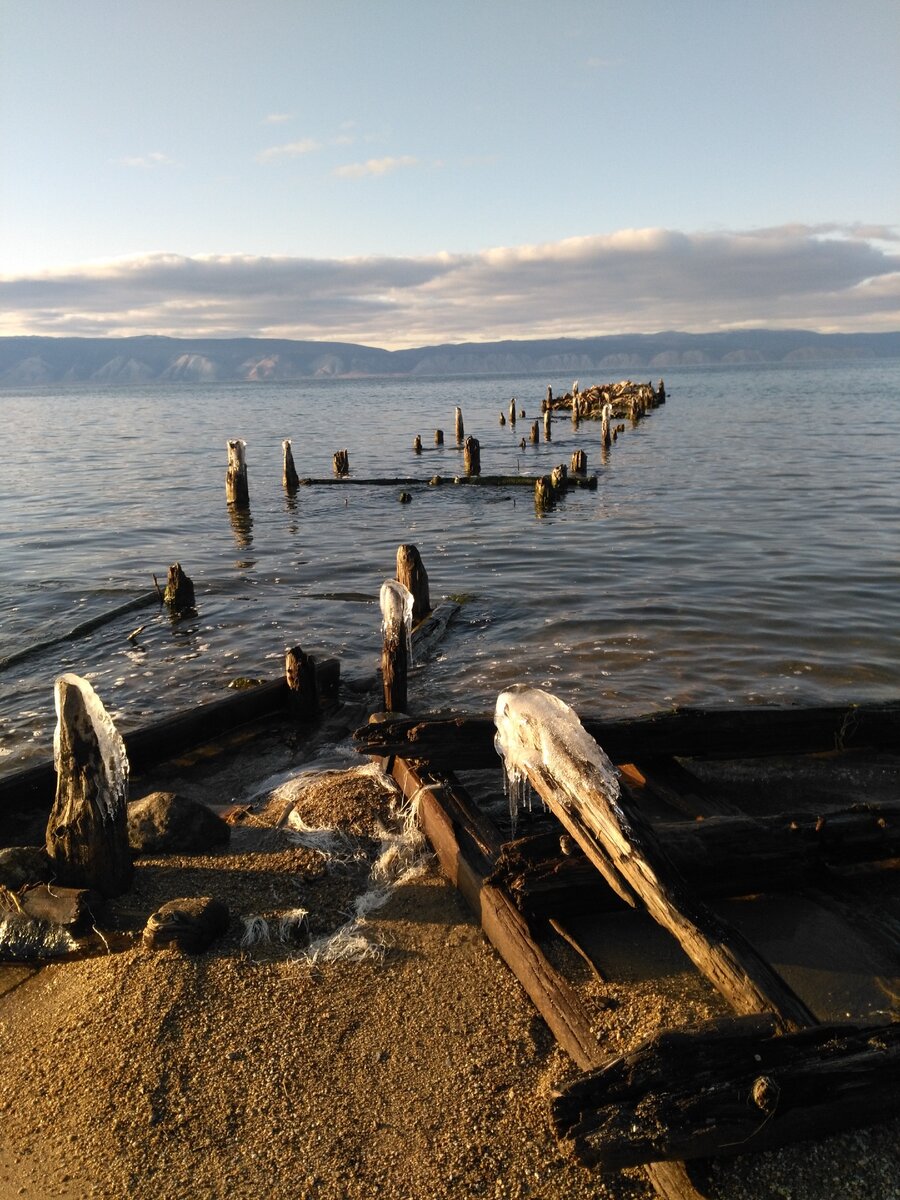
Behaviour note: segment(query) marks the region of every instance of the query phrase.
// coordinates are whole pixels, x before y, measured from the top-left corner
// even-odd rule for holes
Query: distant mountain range
[[[825,335],[800,331],[755,330],[725,333],[691,334],[674,332],[654,334],[450,344],[392,351],[348,343],[258,339],[181,339],[152,336],[121,338],[0,337],[0,387],[85,382],[116,385],[181,382],[285,381],[332,377],[533,374],[550,376],[657,372],[680,366],[859,361],[900,358],[900,332]]]

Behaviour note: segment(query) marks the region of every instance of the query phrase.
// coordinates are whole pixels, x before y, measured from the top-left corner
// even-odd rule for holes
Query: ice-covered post
[[[408,703],[408,670],[411,657],[411,635],[413,604],[413,596],[407,588],[395,580],[386,580],[382,586],[380,596],[383,642],[381,661],[384,707],[385,712],[406,712]]]
[[[465,473],[468,477],[480,475],[481,471],[480,460],[480,443],[478,439],[472,436],[465,438],[464,449],[464,463]]]
[[[292,494],[299,488],[299,478],[296,470],[292,453],[291,443],[290,439],[286,439],[282,442],[283,452],[283,485],[286,491]]]
[[[416,625],[432,611],[431,607],[428,576],[417,547],[412,544],[402,544],[397,548],[396,563],[396,580],[410,592],[413,598],[412,621]]]
[[[228,461],[226,476],[226,498],[228,503],[241,507],[247,507],[249,503],[249,493],[247,469],[245,455],[246,442],[239,439],[227,441]]]
[[[190,612],[195,609],[195,589],[192,581],[183,570],[180,563],[176,562],[169,567],[163,599],[173,616],[180,616]]]
[[[333,456],[333,469],[334,475],[338,478],[346,477],[349,473],[349,455],[347,449],[342,449],[335,452]]]
[[[57,787],[46,830],[46,851],[54,865],[55,876],[60,884],[94,889],[105,896],[118,896],[128,889],[132,881],[133,867],[127,832],[127,797],[129,768],[124,744],[104,706],[88,682],[72,673],[58,678],[55,685],[55,704],[58,717],[54,740],[54,757],[57,774]]]
[[[610,419],[612,412],[612,406],[608,403],[603,406],[601,420],[601,443],[604,448],[609,448],[611,444]]]
[[[464,440],[464,426],[461,408],[458,405],[455,409],[455,434],[457,445],[462,444]]]

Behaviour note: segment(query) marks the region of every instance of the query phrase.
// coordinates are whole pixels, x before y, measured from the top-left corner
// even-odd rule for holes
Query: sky
[[[900,330],[900,2],[892,0],[465,0],[0,0],[0,334],[242,336],[352,341],[392,348],[449,342],[682,330],[697,332],[758,327],[850,332]]]

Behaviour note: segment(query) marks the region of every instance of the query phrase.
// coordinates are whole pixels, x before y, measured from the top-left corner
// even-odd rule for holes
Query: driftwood
[[[632,719],[606,720],[585,717],[581,724],[617,764],[657,756],[740,758],[864,748],[895,750],[900,743],[900,701],[884,704],[849,705],[804,709],[754,707],[746,709],[685,709]],[[427,759],[434,766],[446,770],[465,762],[467,769],[481,769],[497,765],[493,720],[483,717],[435,716],[391,722],[390,726],[361,729],[356,735],[361,753],[405,755]]]
[[[551,1111],[558,1134],[569,1139],[581,1160],[610,1171],[660,1160],[743,1154],[880,1121],[900,1111],[900,1024],[865,1029],[850,1025],[824,1025],[778,1037],[772,1017],[758,1016],[750,1019],[724,1020],[699,1029],[659,1033],[628,1054],[611,1060],[560,1090],[554,1098]]]
[[[173,616],[182,616],[194,611],[196,602],[194,584],[184,571],[180,563],[176,562],[169,567],[166,587],[164,593],[164,602]]]
[[[366,478],[341,476],[334,478],[323,477],[315,478],[300,478],[300,486],[379,486],[402,487],[428,486],[433,480],[419,477],[374,477]],[[526,475],[460,475],[451,477],[454,485],[462,486],[507,487],[533,487],[539,477]],[[597,490],[597,476],[589,476],[582,478],[570,478],[568,483],[570,487],[591,490]]]

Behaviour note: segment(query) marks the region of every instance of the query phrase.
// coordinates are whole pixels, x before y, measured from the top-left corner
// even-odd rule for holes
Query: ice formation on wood
[[[529,774],[551,773],[570,795],[576,796],[584,768],[594,769],[603,777],[608,796],[619,798],[619,784],[615,768],[602,749],[583,727],[576,713],[562,701],[548,692],[522,685],[500,693],[495,706],[495,748],[503,760],[507,793],[514,837],[517,813],[524,806],[531,808]]]
[[[54,735],[54,763],[58,776],[74,767],[71,759],[76,753],[87,754],[89,762],[76,764],[79,770],[89,769],[95,776],[96,786],[90,798],[104,822],[113,822],[126,807],[129,769],[124,743],[105,707],[88,681],[74,674],[66,674],[56,680],[54,694],[57,723]],[[97,752],[91,753],[86,747],[95,739]]]
[[[407,661],[412,664],[412,629],[414,598],[409,589],[397,581],[389,578],[382,585],[380,595],[380,604],[382,615],[382,632],[384,636],[393,635],[398,637],[400,629],[404,631],[407,650]]]

